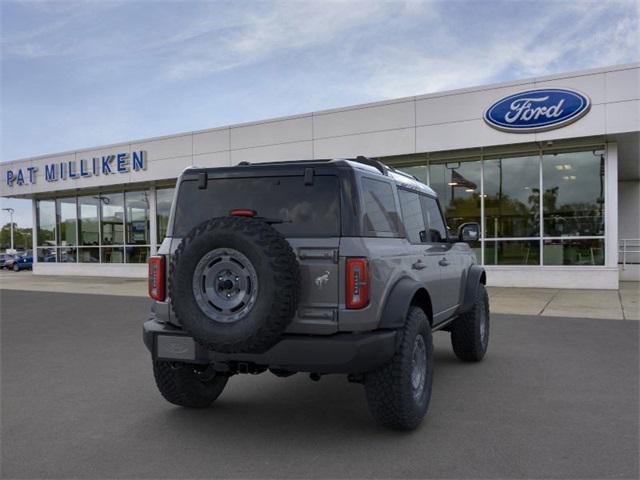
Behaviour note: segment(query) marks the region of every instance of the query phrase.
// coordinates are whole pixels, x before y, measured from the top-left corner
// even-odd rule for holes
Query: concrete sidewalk
[[[535,315],[555,317],[592,318],[623,320],[640,320],[640,282],[622,282],[619,290],[589,290],[489,287],[491,311],[495,313],[523,315]],[[114,295],[141,297],[147,297],[147,282],[143,279],[88,277],[50,276],[34,275],[28,271],[16,272],[0,271],[0,289],[68,293]]]

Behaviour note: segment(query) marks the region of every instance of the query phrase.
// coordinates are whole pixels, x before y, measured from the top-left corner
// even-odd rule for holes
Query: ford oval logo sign
[[[580,118],[587,113],[590,107],[590,99],[585,95],[574,90],[564,89],[535,89],[521,92],[504,98],[491,105],[484,114],[485,121],[492,127],[503,131],[529,133],[562,127]]]

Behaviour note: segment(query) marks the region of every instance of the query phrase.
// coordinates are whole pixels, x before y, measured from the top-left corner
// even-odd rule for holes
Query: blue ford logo
[[[574,90],[562,89],[535,89],[518,93],[499,100],[486,110],[484,118],[487,123],[494,128],[505,131],[527,133],[558,128],[577,120],[587,113],[590,107],[590,99],[585,95]]]

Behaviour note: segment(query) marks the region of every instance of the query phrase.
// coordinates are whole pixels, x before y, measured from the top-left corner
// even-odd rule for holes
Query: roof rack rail
[[[364,156],[357,156],[353,161],[371,166],[379,170],[383,175],[387,175],[387,170],[390,168],[378,160],[373,158],[369,158]]]

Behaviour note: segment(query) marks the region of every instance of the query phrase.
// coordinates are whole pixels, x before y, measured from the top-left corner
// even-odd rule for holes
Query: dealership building
[[[437,191],[450,228],[473,220],[482,224],[482,239],[472,245],[480,262],[486,266],[490,285],[616,289],[620,280],[640,280],[640,64],[629,64],[442,92],[147,139],[0,163],[0,196],[33,200],[34,274],[145,277],[147,257],[155,253],[164,236],[177,177],[186,168],[307,159],[373,157],[416,176]]]

